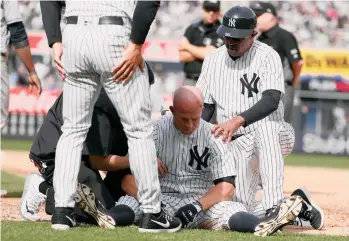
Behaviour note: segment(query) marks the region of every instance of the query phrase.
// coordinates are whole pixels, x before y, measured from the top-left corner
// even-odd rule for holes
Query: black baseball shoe
[[[324,225],[325,217],[323,210],[315,203],[311,200],[310,196],[306,190],[302,189],[297,189],[290,195],[292,196],[297,195],[301,197],[304,200],[302,209],[298,217],[298,222],[294,222],[293,225],[306,227],[309,226],[313,227],[313,228],[318,230],[322,229]]]
[[[95,219],[99,226],[103,228],[114,229],[116,225],[116,224],[113,218],[109,215],[108,215],[107,211],[101,203],[96,199],[95,195],[92,191],[87,185],[78,183],[77,190],[74,198],[79,208],[86,213]]]
[[[303,202],[302,198],[299,196],[292,196],[284,199],[274,208],[267,214],[265,218],[262,219],[260,224],[256,228],[254,235],[259,236],[269,236],[271,235],[297,218],[297,217],[301,211]]]
[[[162,208],[160,215],[156,215],[148,213],[143,213],[143,214],[139,222],[139,232],[150,232],[155,233],[166,232],[170,233],[175,232],[181,229],[182,224],[179,218],[169,216]]]
[[[51,227],[56,230],[68,230],[72,227],[78,226],[77,225],[77,221],[75,220],[74,213],[74,209],[72,208],[60,207],[56,207],[51,219],[51,223],[52,223]]]

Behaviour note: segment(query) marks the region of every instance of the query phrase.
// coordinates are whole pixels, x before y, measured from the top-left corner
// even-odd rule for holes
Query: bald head
[[[176,90],[174,94],[173,105],[169,107],[173,115],[173,121],[174,125],[182,134],[189,135],[195,131],[197,127],[200,123],[201,116],[203,108],[203,98],[201,92],[198,88],[191,86],[183,86]]]
[[[201,91],[197,88],[192,86],[183,86],[176,90],[174,94],[173,105],[175,109],[179,109],[180,111],[191,112],[189,111],[194,111],[198,109],[203,107],[203,99]]]

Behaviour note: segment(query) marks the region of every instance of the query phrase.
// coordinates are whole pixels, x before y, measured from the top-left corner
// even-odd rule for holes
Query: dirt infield
[[[299,167],[293,167],[287,166],[285,169],[285,194],[289,194],[295,189],[299,187],[305,187],[311,194],[314,201],[323,208],[326,216],[325,228],[320,231],[301,229],[293,229],[287,228],[287,231],[321,234],[340,235],[349,235],[349,170]],[[13,152],[9,151],[1,154],[1,169],[13,174],[24,176],[28,173],[36,170],[34,166],[28,159],[28,154],[24,152]],[[1,220],[21,220],[18,212],[19,202],[19,198],[1,198]],[[48,220],[50,218],[43,214],[44,220]]]

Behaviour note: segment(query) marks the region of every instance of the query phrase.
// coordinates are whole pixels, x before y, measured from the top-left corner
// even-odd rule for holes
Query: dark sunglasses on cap
[[[214,12],[218,12],[221,10],[219,8],[215,7],[204,7],[204,10],[207,12],[212,12],[210,11]]]

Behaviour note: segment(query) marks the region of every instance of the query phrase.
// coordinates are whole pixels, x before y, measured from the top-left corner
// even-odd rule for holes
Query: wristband
[[[200,202],[198,201],[196,201],[192,203],[197,210],[198,213],[202,211],[203,209],[203,208]]]
[[[32,71],[34,72],[29,72],[29,76],[32,75],[37,75],[36,71]]]

